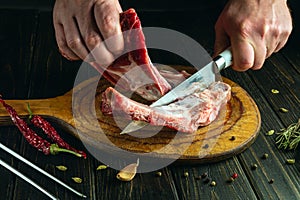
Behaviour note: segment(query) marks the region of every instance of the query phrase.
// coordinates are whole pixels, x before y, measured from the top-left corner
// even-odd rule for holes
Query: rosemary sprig
[[[276,138],[276,144],[277,144],[279,149],[283,148],[284,149],[290,149],[288,150],[296,149],[300,141],[300,117],[298,121],[299,122],[289,125],[286,129],[282,129],[280,132],[276,133],[279,135]]]

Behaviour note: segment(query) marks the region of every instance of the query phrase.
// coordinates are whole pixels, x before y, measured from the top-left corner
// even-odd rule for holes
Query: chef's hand
[[[288,6],[287,5],[286,0],[265,0],[261,1],[257,0],[230,0],[225,7],[218,19],[215,25],[216,36],[215,43],[215,53],[216,55],[231,45],[233,54],[233,62],[232,69],[239,71],[244,71],[250,69],[256,70],[261,68],[266,58],[268,58],[273,52],[277,52],[285,45],[292,30],[292,21]]]
[[[118,0],[56,0],[53,12],[53,20],[56,38],[59,50],[63,56],[70,60],[76,60],[81,59],[83,60],[94,61],[94,57],[99,65],[106,65],[112,62],[115,56],[119,55],[122,51],[124,47],[124,43],[119,22],[119,14],[122,10]],[[115,36],[113,42],[108,43],[103,41],[111,36]],[[92,56],[87,57],[92,50]]]

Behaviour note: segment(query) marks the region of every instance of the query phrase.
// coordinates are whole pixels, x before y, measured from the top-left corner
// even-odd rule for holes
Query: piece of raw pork
[[[155,66],[154,66],[149,58],[145,42],[145,38],[142,30],[141,23],[134,9],[130,9],[120,14],[120,20],[121,28],[123,33],[124,41],[124,51],[125,53],[115,60],[111,65],[106,68],[97,64],[95,61],[91,63],[105,78],[113,84],[118,84],[122,89],[129,90],[135,92],[144,98],[150,101],[156,100],[162,96],[171,89],[171,86],[159,72]]]
[[[120,112],[124,113],[133,120],[137,120],[144,121],[157,126],[165,126],[182,132],[191,133],[197,130],[199,126],[206,126],[216,119],[220,110],[231,98],[231,87],[227,84],[223,82],[213,82],[207,89],[201,90],[203,83],[195,82],[188,88],[182,92],[182,96],[174,102],[167,105],[156,107],[150,107],[130,99],[121,94],[113,88],[109,87],[102,95],[102,112],[106,114],[115,114]]]

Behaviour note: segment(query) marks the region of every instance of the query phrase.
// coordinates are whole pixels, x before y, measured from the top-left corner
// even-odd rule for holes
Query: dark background
[[[182,166],[171,165],[161,170],[164,175],[160,178],[155,177],[154,173],[140,174],[131,182],[125,183],[116,180],[115,176],[117,171],[112,169],[96,172],[96,168],[100,163],[89,154],[87,160],[79,159],[67,155],[51,156],[45,156],[29,145],[15,126],[0,127],[0,141],[7,146],[78,190],[82,191],[92,199],[223,199],[299,199],[300,184],[299,179],[300,175],[299,163],[288,167],[285,163],[285,159],[294,157],[294,152],[286,152],[277,149],[273,137],[264,136],[266,132],[271,129],[278,130],[298,120],[300,111],[299,104],[300,59],[299,36],[299,0],[289,1],[294,21],[294,29],[286,47],[278,53],[267,59],[262,70],[256,72],[250,71],[239,73],[227,68],[222,74],[243,87],[256,102],[261,112],[262,120],[262,126],[257,140],[244,152],[229,159],[220,162],[193,166],[186,165]],[[82,61],[71,62],[62,57],[59,53],[55,40],[52,22],[52,8],[54,1],[38,0],[32,1],[0,1],[0,93],[6,99],[23,99],[46,98],[58,96],[72,89],[77,71]],[[121,2],[124,8],[134,7],[137,11],[143,26],[152,26],[170,28],[186,34],[200,43],[210,54],[213,50],[214,36],[214,24],[226,1],[208,1],[204,3],[198,0],[181,1],[137,0],[125,0]],[[12,199],[16,200],[31,199],[46,199],[44,195],[22,180],[1,167],[0,172],[0,199]],[[22,163],[1,151],[0,156],[7,163],[31,177],[38,183],[62,199],[81,199],[28,167]],[[153,61],[168,64],[185,64],[184,60],[167,53],[162,56],[156,56],[157,52],[151,51]],[[79,149],[84,148],[81,142],[62,130],[58,124],[54,124],[64,139]],[[217,187],[211,187],[200,181],[196,181],[194,177],[201,175],[205,171],[217,181]],[[234,172],[238,172],[239,177],[234,184],[227,184],[225,180]],[[74,175],[81,176],[84,180],[82,184],[76,184],[69,178]],[[67,173],[62,173],[55,168],[56,164],[69,166]],[[278,88],[281,94],[276,96],[270,93],[270,88]],[[288,114],[277,112],[280,106],[290,109]],[[257,171],[252,171],[250,167],[254,162],[260,166]],[[261,156],[265,153],[269,153],[269,160],[262,160]],[[189,178],[183,178],[184,171],[189,173]],[[272,184],[267,183],[272,177],[276,181]]]

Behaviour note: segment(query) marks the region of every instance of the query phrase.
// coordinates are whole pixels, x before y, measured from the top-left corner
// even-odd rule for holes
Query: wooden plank
[[[298,41],[298,36],[300,33],[300,28],[298,27],[295,28],[297,29],[294,29],[291,36],[288,41],[286,46],[280,51],[281,54],[285,56],[288,61],[289,62],[293,65],[295,70],[299,73],[300,73],[300,55]]]
[[[299,185],[296,179],[299,175],[289,168],[286,168],[285,159],[289,158],[292,155],[284,153],[276,148],[275,142],[273,137],[266,137],[265,134],[268,130],[273,129],[278,130],[283,126],[277,115],[277,109],[271,108],[277,106],[270,104],[264,95],[272,94],[267,86],[276,86],[276,80],[272,79],[270,81],[266,74],[271,73],[268,69],[268,73],[259,75],[258,72],[239,73],[228,70],[227,69],[226,74],[235,80],[247,90],[255,100],[261,111],[262,117],[262,128],[259,136],[254,144],[249,149],[239,156],[244,169],[255,191],[260,198],[268,196],[276,198],[290,198],[295,199],[299,198],[298,193]],[[256,162],[262,170],[258,172],[256,171],[253,173],[250,166]],[[265,163],[260,157],[265,153],[269,153],[272,158]],[[268,184],[268,182],[271,178],[279,179],[277,184]],[[284,183],[286,189],[283,190],[279,187]],[[262,91],[256,89],[258,86]],[[251,78],[247,74],[252,74]],[[260,82],[257,81],[259,76]]]
[[[298,184],[299,170],[296,165],[290,166],[285,165],[284,160],[294,155],[290,152],[286,153],[276,149],[274,142],[274,137],[267,137],[263,134],[270,129],[279,129],[293,121],[297,116],[296,109],[292,113],[292,118],[277,112],[277,102],[282,103],[283,99],[268,99],[269,90],[263,88],[265,83],[264,76],[271,73],[263,71],[257,79],[257,73],[251,72],[245,74],[226,72],[225,74],[246,89],[257,102],[262,112],[263,125],[260,136],[251,147],[237,158],[230,159],[220,163],[192,167],[184,166],[164,169],[162,178],[154,177],[152,173],[146,174],[139,174],[131,183],[123,183],[115,179],[116,171],[111,169],[97,173],[94,170],[98,163],[93,159],[85,161],[64,155],[57,157],[47,157],[26,145],[22,147],[22,153],[39,164],[48,171],[54,174],[78,189],[87,192],[89,197],[95,199],[106,199],[106,197],[140,199],[185,199],[208,197],[215,199],[223,199],[223,195],[231,198],[247,198],[244,191],[254,198],[269,198],[298,199],[299,183]],[[60,89],[64,79],[60,76],[56,84],[54,74],[60,72],[67,74],[71,68],[61,69],[64,65],[54,57],[49,56],[55,50],[47,50],[55,47],[52,39],[51,48],[47,46],[47,41],[38,41],[39,48],[46,51],[37,52],[34,62],[34,72],[31,78],[33,82],[37,79],[41,82],[32,83],[31,97],[55,96],[73,85],[68,83]],[[6,174],[1,171],[0,175],[4,175],[4,179],[1,179],[1,191],[5,199],[20,199],[37,197],[42,199],[45,197],[17,179],[17,188],[13,187],[15,176]],[[0,138],[12,145],[23,143],[19,132],[14,128],[1,128]],[[207,171],[217,180],[217,187],[211,187],[193,179],[192,175],[198,175]],[[284,96],[295,95],[299,98],[295,85],[290,80],[287,85],[283,84],[286,79],[281,79],[277,85],[281,87],[280,92],[284,91]],[[48,187],[63,199],[80,199],[54,184]],[[233,171],[238,171],[240,176],[234,183],[230,184],[223,182]],[[298,58],[294,58],[298,53],[285,55],[296,70],[299,65]],[[69,178],[75,174],[84,177],[84,184],[77,184],[71,182]],[[275,71],[293,78],[298,76],[289,68],[283,71],[277,67]],[[56,170],[54,166],[59,164],[70,165],[70,171],[64,173]],[[276,64],[283,65],[279,62],[284,62],[280,57],[270,58],[269,71]],[[7,79],[14,79],[15,72],[10,68],[6,68]],[[252,171],[249,167],[254,161],[260,166],[256,171]],[[265,151],[270,157],[265,161],[260,158]],[[14,94],[19,93],[6,89],[15,87],[11,85],[5,88],[7,93]],[[181,176],[184,171],[190,172],[187,180]],[[205,43],[208,48],[214,40],[205,38],[209,41]],[[50,183],[47,179],[40,180],[43,185]],[[76,146],[80,144],[70,138],[70,142]],[[274,184],[269,184],[268,180],[274,176]],[[295,99],[287,100],[297,107]],[[51,59],[50,65],[45,64],[45,59]],[[10,161],[21,169],[23,165]],[[270,86],[277,81],[271,79]],[[196,38],[197,29],[195,25],[194,33]],[[5,187],[9,185],[8,192],[3,186],[3,182]],[[46,65],[49,69],[42,68],[37,68]],[[51,85],[59,88],[51,90]],[[68,139],[68,135],[63,132],[63,136]],[[50,20],[50,14],[44,17]],[[46,80],[39,79],[40,74]],[[13,192],[20,193],[13,197]],[[199,36],[201,41],[206,37]],[[254,190],[247,191],[252,186]],[[45,92],[49,88],[51,93]],[[186,24],[183,28],[189,28]],[[260,85],[259,91],[256,85]],[[32,172],[25,168],[26,172]],[[180,26],[185,22],[183,19]],[[46,71],[47,76],[43,75]],[[40,88],[44,91],[39,92]],[[18,95],[22,97],[23,93]],[[245,179],[249,178],[249,182]]]
[[[52,22],[52,13],[48,12],[41,12],[39,16],[37,35],[34,51],[31,74],[29,76],[31,81],[30,84],[30,88],[29,97],[34,98],[51,97],[63,94],[72,88],[73,86],[77,71],[81,64],[81,61],[75,62],[69,61],[60,55],[56,42],[54,34],[54,30]]]
[[[7,98],[22,98],[27,97],[30,79],[29,78],[30,71],[30,67],[32,60],[32,52],[35,40],[35,31],[37,27],[36,18],[37,13],[33,11],[26,11],[22,12],[7,10],[0,10],[0,21],[1,33],[0,37],[1,47],[0,52],[1,56],[0,61],[0,92]]]
[[[300,86],[299,73],[285,60],[281,60],[282,56],[276,55],[267,61],[262,69],[256,72],[249,72],[252,76],[257,86],[262,92],[265,96],[267,101],[271,104],[272,108],[281,119],[286,126],[291,123],[297,121],[299,116],[300,110]],[[270,90],[274,88],[274,89],[278,88],[280,94],[273,94]],[[282,107],[287,109],[290,111],[287,113],[283,113],[278,110]]]
[[[201,165],[193,167],[188,166],[172,167],[171,168],[175,181],[176,187],[179,195],[179,199],[257,199],[255,194],[251,187],[250,183],[247,179],[247,177],[244,173],[242,168],[237,158],[233,157],[224,161],[212,164]],[[238,173],[238,178],[236,178],[234,182],[229,183],[228,180],[234,173]],[[210,179],[208,183],[206,178],[198,180],[200,179],[196,178],[200,176],[205,173],[207,173]],[[210,185],[211,181],[215,181],[217,185],[213,186]],[[188,172],[189,176],[184,178],[184,173]]]
[[[32,51],[35,39],[35,31],[37,27],[36,19],[37,13],[31,10],[22,12],[9,10],[0,10],[0,21],[1,33],[0,37],[1,47],[0,52],[1,56],[0,61],[0,93],[7,98],[26,98],[28,93],[30,80],[28,79],[30,72],[30,65],[32,61]],[[1,193],[4,199],[14,199],[15,194],[17,192],[15,185],[19,183],[20,179],[5,169],[1,170]],[[14,128],[1,128],[1,133],[0,135],[1,141],[5,145],[17,152],[20,152],[20,146],[25,141],[17,129],[13,127]],[[1,154],[6,162],[17,168],[19,161],[6,153],[1,153]],[[25,190],[30,188],[27,183],[24,187]]]
[[[19,150],[22,137],[21,135],[15,127],[1,127],[0,132],[0,142],[4,145],[16,152],[20,151]],[[2,195],[2,198],[7,199],[13,199],[15,187],[16,180],[16,176],[3,167],[2,166],[0,172],[1,182],[0,187],[0,191]],[[1,159],[15,168],[17,168],[18,160],[14,158],[7,153],[2,150],[1,151]]]
[[[91,166],[92,160],[92,156],[88,154],[88,159],[79,158],[72,155],[61,153],[57,155],[53,156],[52,155],[46,156],[41,152],[36,150],[26,142],[22,146],[20,154],[46,171],[59,179],[75,189],[90,196],[93,191],[92,190],[94,183],[90,180],[94,175],[94,171]],[[23,164],[24,163],[19,163],[18,168],[25,174],[26,174],[50,192],[61,199],[82,199],[45,176]],[[40,197],[37,199],[43,199],[46,197],[38,191],[32,189],[32,187],[27,183],[23,181],[17,181],[15,185],[15,190],[16,191],[14,198],[17,199],[29,198],[35,196]],[[57,127],[56,128],[63,139],[76,148],[81,149],[86,151],[83,146],[79,141],[69,135],[65,133]],[[59,165],[67,166],[68,170],[64,172],[60,171],[55,167]],[[78,177],[82,178],[83,182],[81,184],[75,183],[72,179],[72,177]],[[41,136],[44,135],[40,132],[36,132]]]
[[[148,200],[155,199],[178,199],[177,192],[173,180],[172,176],[170,172],[167,168],[165,168],[159,171],[163,172],[161,177],[157,177],[154,172],[145,173],[141,174],[137,174],[133,180],[129,182],[122,182],[116,178],[117,170],[111,169],[104,170],[98,171],[96,177],[95,177],[97,181],[95,186],[96,190],[96,195],[95,199],[144,199]]]

